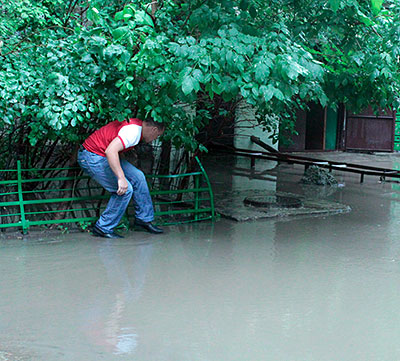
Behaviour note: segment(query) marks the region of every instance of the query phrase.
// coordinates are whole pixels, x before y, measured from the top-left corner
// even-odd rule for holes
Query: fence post
[[[196,210],[194,218],[196,222],[197,221],[199,217],[199,213],[197,212],[199,208],[199,193],[198,189],[200,188],[200,175],[196,175],[194,176],[195,186],[195,190],[196,188],[195,195],[195,210]]]
[[[213,192],[211,186],[208,176],[200,161],[197,156],[195,158],[202,172],[208,187],[209,191],[211,206],[211,211],[213,220],[215,217],[214,198]]]
[[[21,219],[23,234],[26,234],[29,227],[26,220],[23,200],[22,185],[22,178],[21,163],[18,159],[17,164],[17,171],[18,175],[17,176],[18,194],[18,198],[20,207]]]

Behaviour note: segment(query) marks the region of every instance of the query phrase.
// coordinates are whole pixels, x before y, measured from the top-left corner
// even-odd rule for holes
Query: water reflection
[[[146,274],[154,248],[154,244],[142,244],[128,250],[124,247],[116,247],[115,242],[107,241],[97,246],[99,257],[105,269],[107,281],[104,279],[104,288],[98,288],[92,296],[92,300],[83,314],[84,332],[91,342],[107,351],[118,355],[135,353],[138,342],[138,337],[134,325],[126,324],[126,314],[141,297],[146,281]]]

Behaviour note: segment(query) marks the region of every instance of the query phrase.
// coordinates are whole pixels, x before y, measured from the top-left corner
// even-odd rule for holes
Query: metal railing
[[[109,197],[103,188],[96,184],[78,168],[60,168],[22,169],[20,161],[17,161],[17,169],[0,170],[0,228],[21,227],[25,234],[31,226],[71,223],[82,223],[95,221],[105,207]],[[154,203],[156,223],[164,225],[179,224],[212,219],[215,217],[214,198],[209,179],[199,159],[195,157],[199,170],[194,172],[170,175],[152,175],[146,176],[154,184],[150,190]],[[178,185],[164,187],[165,180],[175,180]],[[134,206],[130,204],[126,212],[128,219]],[[46,176],[50,172],[57,175]],[[179,188],[179,184],[186,184]]]
[[[214,143],[211,147],[216,151],[250,158],[250,168],[254,168],[256,159],[273,160],[273,161],[304,165],[306,169],[311,166],[316,165],[322,168],[326,168],[330,172],[334,170],[353,173],[360,175],[360,183],[363,183],[365,175],[372,176],[379,176],[380,181],[384,181],[388,178],[393,178],[400,179],[400,170],[396,169],[384,168],[351,163],[332,161],[316,158],[307,157],[285,153],[265,151],[258,151],[222,145]],[[255,137],[251,137],[251,140],[265,149],[265,143],[259,141],[259,138]]]

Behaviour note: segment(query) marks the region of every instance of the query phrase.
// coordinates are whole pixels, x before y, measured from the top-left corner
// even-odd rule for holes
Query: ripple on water
[[[31,235],[27,238],[20,240],[16,239],[4,240],[0,240],[0,269],[8,270],[8,273],[14,274],[9,270],[23,265],[25,270],[29,271],[31,269],[36,271],[38,267],[43,270],[50,272],[54,270],[60,271],[64,270],[67,271],[71,267],[75,268],[77,267],[81,268],[85,265],[97,259],[99,248],[105,248],[119,249],[119,252],[127,252],[133,248],[158,244],[163,242],[164,237],[159,237],[144,233],[128,232],[123,239],[107,239],[94,237],[87,233],[73,233],[60,235],[56,237],[35,237]]]
[[[12,352],[10,351],[4,351],[0,350],[0,361],[32,361],[32,355],[25,354],[23,351]]]

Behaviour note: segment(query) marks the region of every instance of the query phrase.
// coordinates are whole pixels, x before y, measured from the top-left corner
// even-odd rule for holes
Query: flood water
[[[25,239],[3,234],[0,239],[0,360],[86,360],[191,361],[309,361],[400,360],[400,183],[379,183],[377,177],[367,177],[362,185],[357,175],[337,173],[337,178],[343,186],[323,197],[352,206],[352,212],[324,217],[279,218],[240,223],[222,219],[217,221],[170,227],[161,236],[131,231],[125,239],[107,241],[83,233],[57,234],[31,234]],[[298,183],[304,170],[301,166],[283,165],[266,172],[271,181],[233,180],[223,173],[214,174],[216,192],[227,185],[263,187],[298,193],[312,192]],[[365,160],[379,166],[397,167],[400,157],[366,156]],[[218,162],[214,159],[208,164],[211,171]],[[262,171],[265,164],[257,162],[257,170]]]

